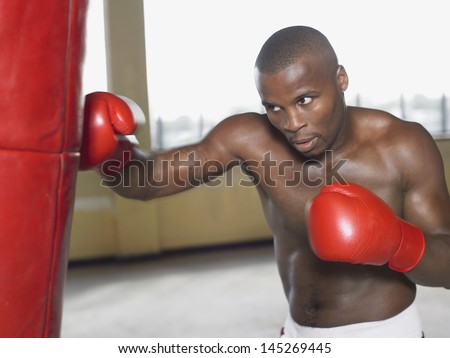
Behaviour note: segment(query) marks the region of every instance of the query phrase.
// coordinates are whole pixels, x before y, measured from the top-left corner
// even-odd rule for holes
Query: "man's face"
[[[274,73],[263,73],[256,70],[256,85],[270,122],[281,132],[295,149],[307,157],[317,157],[324,153],[326,149],[331,149],[334,142],[342,126],[345,113],[345,105],[343,94],[347,87],[347,77],[343,67],[328,69],[322,64],[310,59],[301,59],[280,72]]]

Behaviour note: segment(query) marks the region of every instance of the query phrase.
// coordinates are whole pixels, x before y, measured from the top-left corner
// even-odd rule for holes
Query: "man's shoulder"
[[[352,107],[352,115],[357,128],[371,139],[382,142],[386,141],[390,141],[391,145],[399,144],[400,145],[407,144],[405,145],[414,144],[410,141],[414,139],[429,141],[431,137],[428,131],[419,123],[400,118],[388,112],[377,109]]]
[[[266,115],[251,112],[232,115],[223,120],[216,125],[200,143],[204,151],[217,153],[219,151],[229,157],[245,159],[252,158],[258,158],[260,153],[266,152],[277,142],[281,143],[282,139],[279,133],[270,123]]]
[[[350,116],[354,121],[367,127],[377,128],[381,130],[388,128],[390,126],[399,124],[405,121],[386,111],[378,109],[373,108],[355,107],[349,107]]]
[[[434,162],[439,155],[435,141],[429,132],[419,123],[402,119],[384,111],[372,109],[360,109],[359,116],[361,122],[360,129],[364,127],[366,129],[360,130],[362,143],[372,144],[370,148],[376,148],[376,150],[386,161],[391,161],[396,168],[403,172],[419,171],[424,162]]]

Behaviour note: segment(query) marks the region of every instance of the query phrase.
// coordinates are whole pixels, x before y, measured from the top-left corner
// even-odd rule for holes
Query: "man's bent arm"
[[[425,251],[420,261],[414,269],[406,273],[407,277],[412,281],[420,285],[450,288],[450,197],[446,183],[442,159],[438,149],[433,139],[422,131],[418,130],[408,139],[410,150],[406,151],[402,161],[405,185],[403,212],[404,219],[415,224],[423,231],[425,238]]]

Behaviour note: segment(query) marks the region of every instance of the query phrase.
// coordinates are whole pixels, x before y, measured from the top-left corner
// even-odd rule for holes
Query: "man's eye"
[[[298,102],[300,105],[304,105],[308,104],[312,101],[312,97],[304,97],[300,98]]]
[[[281,108],[279,106],[273,105],[267,105],[266,108],[267,111],[276,112],[280,111]]]

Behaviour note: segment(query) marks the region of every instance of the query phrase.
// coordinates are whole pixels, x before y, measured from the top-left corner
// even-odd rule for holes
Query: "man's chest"
[[[305,221],[305,213],[308,201],[318,194],[325,185],[334,182],[345,184],[351,182],[364,186],[382,198],[397,214],[401,214],[403,201],[401,183],[401,175],[395,167],[390,166],[389,161],[376,156],[362,156],[336,157],[330,150],[321,161],[315,160],[296,160],[292,158],[286,158],[282,160],[274,156],[267,155],[265,164],[260,166],[258,173],[258,186],[266,218],[273,230],[286,230],[292,233],[304,234],[306,230]]]

